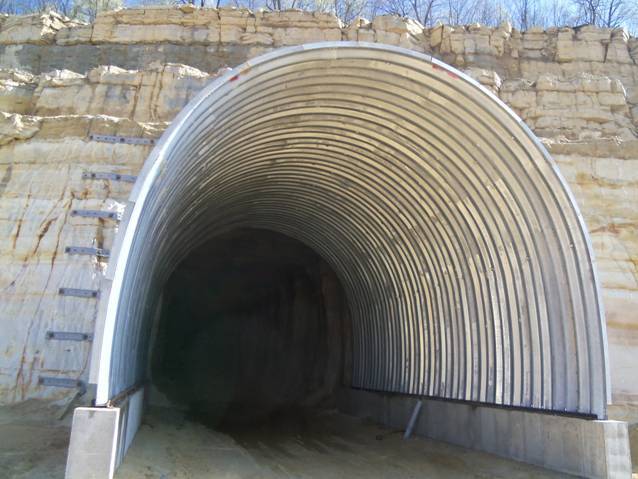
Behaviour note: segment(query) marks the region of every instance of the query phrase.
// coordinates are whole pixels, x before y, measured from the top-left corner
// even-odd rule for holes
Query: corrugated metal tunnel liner
[[[429,56],[385,45],[341,42],[306,45],[273,51],[230,71],[205,88],[176,119],[154,149],[134,187],[108,275],[112,283],[103,323],[104,329],[97,378],[99,405],[140,381],[145,374],[150,324],[163,283],[182,257],[211,237],[239,226],[270,229],[291,236],[312,247],[328,261],[342,280],[353,316],[354,352],[353,387],[513,406],[605,416],[608,389],[605,328],[588,234],[569,190],[550,157],[528,128],[496,97],[463,74]]]

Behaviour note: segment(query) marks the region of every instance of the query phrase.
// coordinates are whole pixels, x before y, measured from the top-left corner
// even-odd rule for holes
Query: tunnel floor
[[[115,479],[168,478],[182,479],[207,478],[323,478],[462,478],[549,478],[570,477],[483,453],[473,451],[427,439],[414,437],[406,441],[402,439],[402,431],[386,429],[370,422],[332,411],[294,413],[256,427],[227,430],[223,433],[188,419],[186,415],[175,410],[153,408],[146,415],[142,425],[122,465],[116,474]]]

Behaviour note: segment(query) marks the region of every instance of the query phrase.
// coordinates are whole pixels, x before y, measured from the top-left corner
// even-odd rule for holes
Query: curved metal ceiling
[[[505,105],[467,76],[428,56],[385,45],[341,42],[307,45],[278,50],[245,63],[208,86],[177,118],[151,154],[131,194],[128,225],[120,233],[120,253],[111,261],[114,266],[99,367],[98,403],[102,403],[143,378],[150,317],[164,280],[187,253],[212,236],[239,226],[261,227],[284,233],[311,246],[331,263],[345,287],[353,317],[354,345],[353,387],[605,416],[608,384],[605,329],[588,235],[575,203],[550,157],[528,129]]]

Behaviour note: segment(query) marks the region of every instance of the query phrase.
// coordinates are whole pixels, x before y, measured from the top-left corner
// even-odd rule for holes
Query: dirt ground
[[[334,412],[325,412],[319,415],[291,414],[273,419],[257,428],[229,427],[222,433],[190,421],[181,414],[164,410],[155,410],[148,414],[115,479],[159,478],[163,479],[218,478],[230,479],[318,478],[326,479],[347,478],[506,478],[511,479],[568,477],[523,464],[421,438],[402,440],[402,432],[382,428],[372,423]]]
[[[404,442],[401,432],[380,427],[372,423],[330,411],[317,414],[288,414],[249,428],[225,426],[224,432],[211,429],[173,410],[154,409],[146,415],[142,426],[115,479],[182,479],[213,478],[217,479],[332,478],[506,478],[510,479],[567,477],[524,464],[422,438],[413,438]],[[30,401],[16,406],[0,408],[0,479],[63,479],[71,417],[59,421],[60,409],[37,401]]]
[[[31,400],[9,407],[0,407],[0,479],[56,479],[63,478],[70,431],[71,415],[67,415],[63,420],[59,419],[62,409],[42,401]]]

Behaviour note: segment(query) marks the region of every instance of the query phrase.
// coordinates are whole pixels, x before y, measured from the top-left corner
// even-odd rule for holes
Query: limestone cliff
[[[264,12],[230,9],[198,9],[187,7],[122,10],[101,14],[92,25],[78,24],[56,14],[0,18],[0,210],[1,214],[0,325],[0,402],[11,402],[33,397],[67,397],[68,391],[37,386],[38,375],[86,377],[91,344],[47,341],[44,334],[50,329],[92,332],[99,300],[59,296],[59,287],[95,289],[107,261],[102,258],[64,254],[68,245],[111,248],[117,221],[71,216],[72,209],[122,210],[132,183],[82,178],[86,171],[136,175],[152,146],[101,142],[94,135],[158,138],[174,117],[203,86],[223,70],[274,48],[309,42],[350,40],[387,43],[429,53],[463,70],[491,90],[520,115],[548,147],[573,190],[592,236],[607,315],[613,395],[617,403],[638,403],[638,379],[634,367],[638,350],[638,40],[622,31],[589,27],[518,31],[506,23],[495,29],[477,25],[425,28],[411,20],[381,15],[372,22],[360,19],[345,27],[334,15],[296,11]]]

